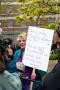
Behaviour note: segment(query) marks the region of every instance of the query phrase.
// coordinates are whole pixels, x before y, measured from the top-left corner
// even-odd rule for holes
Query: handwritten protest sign
[[[49,56],[51,48],[53,36],[54,30],[51,30],[43,28],[39,28],[31,26],[29,26],[28,32],[26,45],[25,52],[23,57],[23,61],[24,65],[35,68],[35,69],[39,69],[45,71],[47,71],[48,66]]]

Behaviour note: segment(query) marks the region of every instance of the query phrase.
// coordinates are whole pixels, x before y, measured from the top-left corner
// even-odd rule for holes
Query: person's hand
[[[36,73],[32,73],[31,75],[31,79],[33,79],[33,81],[36,77]]]
[[[7,48],[7,50],[10,56],[14,55],[13,54],[13,50],[11,48]]]

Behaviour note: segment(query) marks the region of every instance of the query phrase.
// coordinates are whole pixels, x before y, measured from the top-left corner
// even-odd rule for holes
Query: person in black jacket
[[[56,30],[56,41],[58,48],[58,52],[59,58],[58,62],[55,66],[52,71],[48,73],[44,79],[43,84],[43,89],[41,90],[60,90],[60,28]]]

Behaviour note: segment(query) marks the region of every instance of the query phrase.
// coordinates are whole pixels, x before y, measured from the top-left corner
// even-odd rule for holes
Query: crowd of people
[[[27,33],[23,32],[19,34],[17,38],[17,45],[19,46],[17,46],[13,44],[13,40],[12,40],[9,38],[4,39],[0,39],[0,88],[2,88],[2,90],[30,90],[31,81],[33,81],[33,83],[32,90],[60,90],[60,68],[59,70],[60,64],[59,59],[58,62],[51,72],[47,73],[41,70],[34,69],[30,67],[24,65],[22,62],[25,49],[26,41],[27,37]],[[60,29],[57,29],[56,32],[56,43],[58,46],[59,49],[60,47]],[[44,79],[41,78],[45,75]],[[59,54],[60,56],[60,53]]]

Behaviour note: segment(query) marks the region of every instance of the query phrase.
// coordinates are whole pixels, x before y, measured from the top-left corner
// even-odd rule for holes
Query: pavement
[[[58,61],[59,60],[49,60],[48,68],[48,72],[50,72],[54,67]]]

